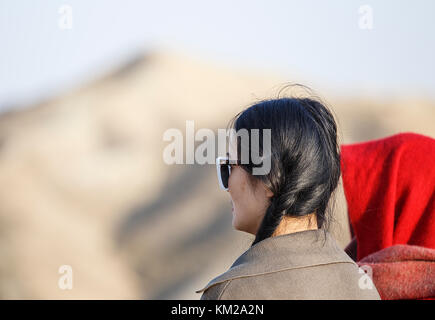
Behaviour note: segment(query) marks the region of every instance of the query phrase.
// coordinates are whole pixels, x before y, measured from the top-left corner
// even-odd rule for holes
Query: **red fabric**
[[[383,300],[402,299],[430,299],[435,297],[435,249],[431,249],[418,246],[406,245],[395,245],[376,252],[359,261],[357,265],[364,266],[369,266],[370,269],[364,268],[366,271],[371,270],[372,279],[380,295]]]
[[[357,240],[357,261],[373,253],[396,244],[406,244],[431,248],[435,248],[435,140],[426,136],[410,133],[396,135],[382,139],[355,144],[341,146],[341,162],[344,190],[348,206],[350,221]]]
[[[360,266],[368,264],[372,271],[372,279],[382,299],[435,299],[435,140],[418,134],[407,133],[362,143],[342,146],[341,153],[341,164],[344,190],[348,206],[348,213],[357,244],[357,261]]]

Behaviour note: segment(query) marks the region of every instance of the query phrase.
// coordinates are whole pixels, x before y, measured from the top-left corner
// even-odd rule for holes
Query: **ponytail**
[[[284,216],[301,217],[315,212],[317,220],[318,227],[324,227],[327,221],[326,212],[330,198],[338,183],[340,175],[340,163],[339,148],[337,140],[337,127],[332,113],[319,101],[308,98],[282,98],[263,101],[250,107],[238,115],[235,121],[234,126],[237,131],[243,128],[249,130],[271,128],[272,150],[271,171],[265,175],[252,176],[262,181],[272,192],[273,196],[261,222],[252,245],[272,236]],[[248,164],[241,164],[248,173],[252,173],[252,166]]]

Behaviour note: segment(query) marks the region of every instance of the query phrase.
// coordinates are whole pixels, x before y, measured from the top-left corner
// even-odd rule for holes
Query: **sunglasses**
[[[232,160],[230,161],[228,157],[217,157],[216,162],[217,174],[220,188],[227,191],[228,189],[229,178],[231,173],[231,165],[239,165],[240,161],[236,160]]]

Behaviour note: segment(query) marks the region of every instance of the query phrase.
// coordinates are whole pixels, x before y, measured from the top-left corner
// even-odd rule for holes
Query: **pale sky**
[[[406,92],[435,97],[435,0],[379,0],[367,1],[345,0],[262,0],[215,1],[197,0],[169,1],[95,0],[45,1],[1,0],[0,5],[0,110],[37,101],[86,82],[128,57],[156,46],[166,46],[221,63],[272,71],[292,80],[298,75],[327,87],[337,93],[360,96],[365,94],[400,95]],[[357,9],[368,4],[373,11],[373,29],[359,29],[360,14]],[[61,15],[58,11],[63,4],[72,7],[72,29],[61,29],[58,24]]]

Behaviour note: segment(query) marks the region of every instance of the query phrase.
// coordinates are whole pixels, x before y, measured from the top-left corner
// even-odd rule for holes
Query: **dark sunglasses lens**
[[[221,164],[220,167],[220,171],[222,182],[225,188],[228,188],[229,172],[229,166],[226,164]]]

